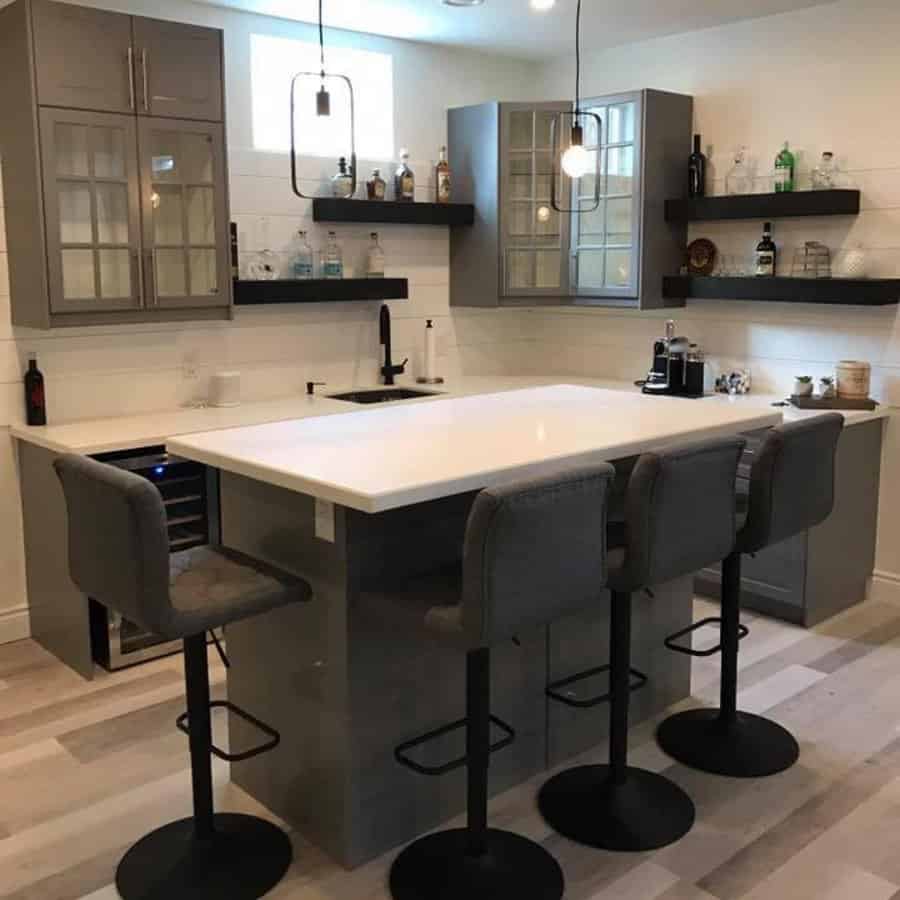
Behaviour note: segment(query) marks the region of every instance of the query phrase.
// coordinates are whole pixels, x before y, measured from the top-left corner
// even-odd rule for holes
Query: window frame
[[[603,106],[604,111],[600,116],[602,123],[602,134],[597,150],[603,154],[601,204],[604,211],[604,243],[579,244],[581,214],[573,212],[570,218],[570,243],[569,278],[570,292],[577,304],[590,305],[633,306],[640,299],[641,283],[643,184],[642,178],[644,115],[643,93],[639,91],[585,98],[580,105],[583,110],[590,111]],[[633,166],[631,199],[632,203],[630,254],[631,284],[625,287],[583,287],[579,285],[579,255],[582,250],[601,250],[604,254],[604,267],[606,251],[620,246],[606,242],[606,210],[609,200],[627,198],[628,194],[607,194],[609,172],[606,158],[609,149],[633,147]],[[635,108],[633,141],[608,143],[608,107],[633,103]],[[576,207],[578,202],[577,190],[578,182],[572,181],[572,208]],[[623,245],[620,249],[630,249]]]

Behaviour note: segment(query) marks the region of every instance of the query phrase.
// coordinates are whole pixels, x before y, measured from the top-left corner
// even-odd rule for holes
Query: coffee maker
[[[691,343],[687,337],[675,336],[675,324],[673,320],[667,320],[665,337],[657,339],[654,343],[652,366],[645,381],[642,385],[642,392],[651,395],[697,398],[704,396],[704,372],[705,366],[702,352],[697,344]]]

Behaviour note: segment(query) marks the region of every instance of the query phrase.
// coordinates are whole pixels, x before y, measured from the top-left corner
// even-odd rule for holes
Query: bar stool
[[[844,420],[840,414],[833,413],[771,429],[762,444],[751,467],[748,493],[738,493],[739,527],[735,548],[722,563],[720,645],[702,653],[708,655],[721,650],[720,707],[689,710],[669,717],[658,727],[657,738],[662,749],[679,762],[701,771],[735,777],[760,777],[775,774],[791,767],[799,758],[799,747],[794,737],[783,727],[767,718],[737,710],[737,691],[739,640],[749,632],[740,622],[741,554],[751,554],[812,528],[830,516],[834,501],[835,456]],[[669,638],[669,647],[692,655],[697,653],[672,641],[716,619],[707,619]]]
[[[156,898],[202,900],[256,900],[278,883],[293,860],[290,839],[280,828],[260,818],[232,813],[214,813],[211,754],[230,762],[249,758],[277,746],[279,733],[229,702],[210,702],[206,631],[310,597],[310,587],[303,581],[223,548],[202,547],[170,556],[164,504],[156,487],[142,477],[81,456],[63,455],[54,462],[67,502],[70,576],[81,591],[149,631],[167,639],[183,638],[187,709],[176,725],[188,734],[192,772],[193,816],[152,831],[127,851],[116,871],[116,886],[124,900]],[[231,755],[212,745],[210,707],[224,707],[265,733],[263,746]]]
[[[642,851],[660,848],[676,841],[691,829],[695,816],[694,804],[684,791],[662,775],[628,766],[629,694],[647,680],[643,674],[631,668],[631,594],[699,570],[731,553],[735,536],[735,483],[738,464],[745,440],[731,437],[642,455],[635,466],[626,489],[624,509],[624,547],[609,550],[611,605],[609,666],[572,676],[547,686],[550,698],[575,706],[559,689],[608,668],[610,693],[591,702],[610,701],[609,765],[580,766],[563,771],[544,784],[537,799],[542,816],[555,831],[581,844],[614,851]]]
[[[382,604],[379,609],[396,619],[398,614],[426,637],[450,644],[466,654],[466,718],[403,743],[394,751],[397,761],[420,775],[439,775],[465,766],[467,770],[467,824],[464,829],[444,830],[416,840],[399,854],[390,871],[390,890],[394,900],[505,900],[559,900],[564,890],[563,874],[556,860],[539,844],[513,833],[488,827],[488,775],[490,755],[513,743],[515,730],[490,713],[490,648],[530,629],[599,603],[606,575],[605,533],[607,488],[614,474],[612,466],[603,463],[481,491],[475,499],[466,526],[461,569],[406,581],[401,585],[361,597],[361,602]],[[465,757],[437,766],[424,766],[409,756],[412,749],[459,729],[466,729]],[[491,744],[491,723],[503,736]]]

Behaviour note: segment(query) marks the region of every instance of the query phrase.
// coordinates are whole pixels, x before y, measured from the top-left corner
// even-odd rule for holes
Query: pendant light
[[[319,86],[315,101],[315,109],[317,117],[331,117],[331,98],[326,86],[327,80],[339,80],[347,85],[349,96],[350,165],[351,183],[350,198],[355,195],[357,188],[357,160],[355,146],[355,104],[353,87],[349,77],[338,73],[328,73],[325,68],[324,31],[323,20],[323,0],[318,1],[318,24],[320,55],[320,70],[316,72],[299,72],[294,75],[291,82],[290,97],[291,176],[293,192],[302,199],[314,199],[301,191],[299,182],[296,145],[296,84],[302,78],[313,78],[318,80]]]
[[[579,213],[590,212],[599,208],[600,198],[600,153],[599,148],[592,153],[584,147],[584,120],[591,119],[595,121],[598,136],[602,125],[601,120],[595,113],[582,111],[580,90],[581,60],[580,42],[581,20],[581,0],[578,0],[576,11],[575,55],[576,59],[575,98],[573,113],[560,113],[559,121],[570,117],[572,121],[567,148],[560,155],[558,146],[557,119],[552,120],[552,133],[553,159],[558,157],[563,174],[576,181],[593,172],[594,176],[593,206],[582,206],[582,198],[570,209],[561,207],[556,196],[556,166],[554,165],[551,181],[551,204],[556,211]]]

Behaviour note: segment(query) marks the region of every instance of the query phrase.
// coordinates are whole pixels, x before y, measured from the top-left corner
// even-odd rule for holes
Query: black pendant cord
[[[576,14],[576,61],[575,112],[576,118],[580,111],[580,74],[581,64],[580,41],[581,0],[578,0]]]
[[[318,7],[318,27],[319,33],[320,55],[321,74],[324,80],[325,73],[324,58],[324,42],[323,19],[323,0],[319,0]]]

